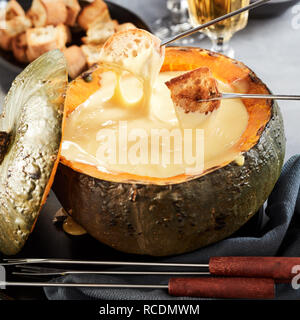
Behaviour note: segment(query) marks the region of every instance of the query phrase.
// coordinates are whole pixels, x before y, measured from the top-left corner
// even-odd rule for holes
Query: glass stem
[[[167,8],[170,10],[171,14],[171,21],[173,25],[185,23],[187,20],[188,13],[187,9],[187,5],[185,5],[185,1],[183,0],[167,0]]]
[[[228,41],[224,41],[224,38],[222,37],[218,37],[214,39],[212,39],[212,46],[211,50],[215,52],[223,54],[228,56],[232,58],[234,57],[234,51],[230,46]]]

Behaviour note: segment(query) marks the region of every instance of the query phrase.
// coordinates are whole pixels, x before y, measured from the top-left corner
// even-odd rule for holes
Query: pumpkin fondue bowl
[[[283,122],[278,106],[274,101],[262,99],[223,100],[219,108],[210,114],[205,115],[199,126],[204,132],[204,165],[201,171],[187,170],[180,164],[109,163],[98,157],[99,147],[103,141],[99,133],[99,129],[117,129],[121,120],[130,128],[142,128],[147,131],[154,128],[179,128],[169,91],[165,82],[186,72],[206,66],[218,82],[220,91],[252,93],[269,93],[268,89],[256,75],[242,63],[209,51],[195,48],[172,47],[166,49],[164,63],[152,93],[151,104],[152,117],[146,119],[134,102],[124,103],[115,96],[108,83],[116,83],[112,72],[104,65],[96,66],[88,72],[72,82],[67,92],[65,104],[68,113],[62,147],[61,160],[54,184],[54,189],[63,206],[76,222],[82,226],[89,234],[103,243],[123,252],[156,256],[172,255],[191,251],[223,239],[239,229],[259,208],[266,200],[279,176],[284,158],[285,144]],[[142,96],[143,91],[135,78],[123,93],[130,96],[131,87]],[[128,151],[134,142],[128,141]],[[118,103],[123,104],[119,109]]]

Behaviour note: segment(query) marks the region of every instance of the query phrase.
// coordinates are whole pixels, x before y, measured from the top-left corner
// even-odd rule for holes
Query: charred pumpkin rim
[[[161,71],[186,71],[205,66],[209,68],[214,76],[225,83],[230,84],[237,80],[242,79],[247,81],[248,89],[246,93],[257,94],[269,94],[270,92],[265,84],[244,64],[221,54],[214,53],[204,49],[185,47],[171,47],[166,49],[165,61],[162,67]],[[174,184],[183,182],[197,178],[207,174],[225,166],[232,162],[232,159],[206,170],[200,174],[196,175],[191,175],[183,174],[172,177],[164,178],[160,178],[136,175],[128,173],[107,173],[100,171],[94,166],[77,162],[71,161],[60,155],[60,162],[78,172],[86,174],[95,178],[110,181],[127,183],[131,182],[135,183]],[[247,127],[240,139],[232,148],[233,151],[237,151],[243,153],[249,150],[257,144],[262,134],[272,115],[273,104],[272,100],[260,99],[242,99],[249,115],[249,119]],[[65,102],[65,111],[67,116],[71,113],[81,104],[87,100],[89,96],[97,91],[100,87],[99,78],[104,69],[100,65],[96,65],[73,81],[70,85],[67,90]]]

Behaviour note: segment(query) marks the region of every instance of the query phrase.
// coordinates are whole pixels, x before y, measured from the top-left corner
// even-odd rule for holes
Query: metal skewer
[[[72,287],[76,288],[80,287],[99,288],[127,288],[150,289],[167,289],[170,295],[178,296],[201,297],[232,298],[241,298],[270,299],[275,298],[274,280],[270,279],[242,278],[235,277],[233,278],[217,278],[208,277],[204,278],[172,278],[168,280],[168,284],[140,284],[92,283],[65,283],[43,282],[0,282],[0,286],[13,286],[48,287]]]
[[[231,93],[223,93],[219,96],[218,96],[203,100],[198,100],[199,102],[204,101],[210,101],[226,99],[238,99],[242,98],[257,99],[263,99],[282,100],[300,100],[300,95],[283,95],[263,94],[251,94]]]
[[[11,273],[15,275],[26,276],[58,276],[87,274],[110,275],[190,275],[197,276],[210,275],[210,272],[188,272],[182,271],[178,272],[174,271],[111,271],[79,270],[69,270],[50,268],[46,268],[37,266],[27,265],[18,265],[15,267],[20,268],[20,271],[15,271]]]
[[[214,24],[234,16],[248,10],[250,10],[262,5],[271,0],[259,0],[249,5],[227,14],[212,20],[208,22],[191,29],[177,35],[171,38],[165,40],[161,42],[161,46],[164,46],[178,40],[193,34],[201,30]]]
[[[2,259],[7,262],[1,263],[0,264],[4,266],[7,265],[33,264],[40,264],[44,263],[49,264],[68,264],[77,265],[75,264],[82,265],[109,265],[114,266],[112,265],[119,266],[145,266],[168,267],[192,267],[196,268],[201,267],[206,268],[210,265],[206,264],[202,264],[172,263],[167,263],[145,262],[135,262],[113,261],[88,261],[78,260],[56,259],[42,259],[29,258],[25,259]]]
[[[133,288],[164,289],[168,289],[168,285],[161,285],[139,284],[107,284],[85,283],[63,283],[41,282],[7,282],[3,281],[2,283],[0,280],[0,286],[18,286],[25,287],[23,286],[32,287],[75,287],[75,288],[79,287],[100,288]]]
[[[195,276],[202,275],[210,275],[210,273],[208,272],[154,272],[144,271],[140,272],[134,271],[72,271],[50,272],[30,272],[24,271],[26,272],[19,271],[21,272],[13,272],[11,273],[15,275],[30,276],[60,276],[80,274],[88,274],[109,275],[191,275]]]

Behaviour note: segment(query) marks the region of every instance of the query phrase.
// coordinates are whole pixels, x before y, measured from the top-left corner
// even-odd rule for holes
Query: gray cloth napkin
[[[161,259],[160,261],[165,262],[207,263],[210,256],[295,256],[300,257],[300,198],[299,194],[300,180],[300,155],[294,156],[285,164],[280,177],[268,200],[268,204],[265,213],[268,220],[258,235],[254,236],[247,236],[231,237],[214,244],[190,253]],[[59,299],[68,300],[73,299],[87,300],[91,299],[104,300],[131,300],[135,299],[142,300],[183,299],[191,299],[189,298],[178,298],[169,296],[166,290],[110,289],[95,289],[85,288],[81,289],[67,288],[44,288],[45,292],[48,299],[55,300]],[[149,276],[126,276],[84,275],[69,275],[51,281],[77,283],[81,282],[90,283],[167,283],[167,277]],[[300,299],[300,289],[296,290],[292,288],[291,284],[278,284],[276,287],[276,295],[277,299]],[[122,268],[114,269],[115,270],[122,270]]]

